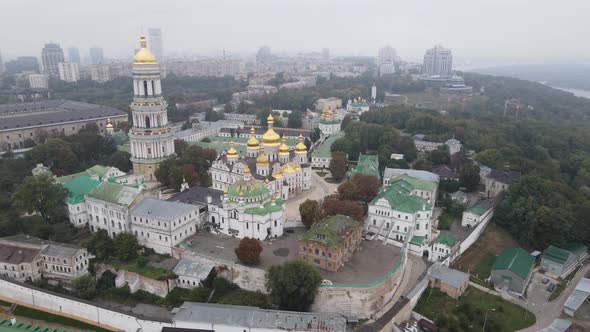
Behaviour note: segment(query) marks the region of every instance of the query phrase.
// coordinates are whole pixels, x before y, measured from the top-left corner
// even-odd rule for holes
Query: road
[[[311,189],[307,191],[303,191],[296,196],[292,199],[288,200],[286,204],[286,217],[288,221],[295,220],[300,220],[299,205],[307,199],[317,200],[321,200],[326,196],[334,194],[336,189],[339,184],[333,184],[325,182],[323,178],[316,174],[317,173],[312,169],[311,181],[312,185]]]

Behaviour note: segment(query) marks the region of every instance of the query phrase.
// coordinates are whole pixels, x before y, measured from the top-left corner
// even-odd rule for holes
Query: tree
[[[112,154],[109,163],[112,166],[117,168],[123,172],[127,173],[131,170],[133,166],[131,160],[130,161],[131,155],[129,152],[125,151],[116,151],[116,152]]]
[[[467,188],[468,191],[474,191],[478,189],[480,181],[480,169],[477,165],[473,164],[468,164],[470,165],[466,165],[460,173],[460,185]]]
[[[114,245],[113,241],[109,236],[107,230],[101,229],[94,233],[86,245],[89,251],[95,256],[97,260],[101,261],[105,261],[114,256],[113,249]]]
[[[368,203],[374,199],[380,191],[381,183],[377,177],[359,173],[357,173],[348,181],[342,184],[337,188],[340,195],[340,199],[349,200],[356,200]]]
[[[352,121],[352,117],[350,115],[346,115],[342,120],[341,125],[341,130],[345,130],[349,123]]]
[[[120,233],[115,236],[114,241],[114,250],[115,254],[120,260],[127,261],[134,260],[137,256],[137,252],[139,248],[139,245],[136,237],[131,234],[127,233]]]
[[[237,257],[242,263],[249,264],[259,264],[260,255],[263,249],[260,243],[257,239],[253,238],[246,237],[241,239],[237,248],[234,250]]]
[[[301,112],[297,111],[292,111],[288,116],[288,125],[287,123],[288,128],[301,128],[302,126],[302,116]]]
[[[364,209],[358,202],[349,200],[340,200],[336,197],[332,196],[325,199],[322,205],[322,212],[324,216],[339,215],[344,215],[348,216],[353,219],[359,221],[363,221],[364,217]]]
[[[305,226],[310,227],[317,222],[319,222],[321,218],[321,210],[318,201],[308,199],[299,205],[299,210],[301,217],[302,222]]]
[[[38,212],[46,223],[56,222],[65,215],[65,199],[68,194],[67,190],[59,184],[55,183],[50,175],[44,174],[26,177],[23,183],[17,186],[12,197],[13,202],[16,206],[25,209],[28,213]]]
[[[278,305],[280,309],[284,310],[301,311],[306,311],[313,302],[318,288],[322,280],[320,273],[313,266],[301,261],[289,261],[279,265],[274,265],[269,268],[266,274],[266,284],[270,292],[270,296],[274,304]]]
[[[347,170],[348,162],[345,154],[341,152],[332,152],[332,158],[329,165],[329,170],[334,180],[338,182],[342,180],[346,174]]]
[[[76,278],[72,280],[72,289],[76,297],[87,300],[93,299],[97,295],[96,281],[94,277],[90,275],[85,275]]]
[[[184,122],[181,128],[181,130],[191,129],[193,127],[191,122],[189,121],[185,121],[187,122]]]
[[[84,128],[79,131],[82,132],[86,132],[90,133],[97,134],[100,132],[99,128],[96,122],[89,122],[87,123],[86,123]]]
[[[182,157],[182,156],[184,152],[188,147],[189,145],[186,141],[179,139],[175,139],[174,142],[174,146],[176,155],[180,157]]]
[[[423,159],[419,159],[414,163],[413,168],[414,169],[420,170],[431,171],[432,169],[432,164],[429,160]]]
[[[433,166],[434,165],[445,165],[450,163],[450,157],[448,149],[444,146],[432,151],[429,155],[429,159]]]

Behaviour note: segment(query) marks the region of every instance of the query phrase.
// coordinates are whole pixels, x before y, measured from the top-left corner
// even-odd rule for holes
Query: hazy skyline
[[[138,47],[138,38],[142,30],[146,32],[149,27],[162,28],[164,55],[220,55],[224,49],[233,54],[254,54],[261,45],[268,45],[275,53],[320,51],[324,47],[330,48],[331,54],[362,55],[375,56],[380,47],[391,45],[404,60],[420,61],[426,48],[439,44],[452,49],[455,60],[459,63],[490,61],[496,60],[500,62],[514,61],[535,63],[568,61],[585,63],[590,55],[590,44],[582,41],[579,36],[590,29],[590,23],[587,19],[590,2],[582,0],[568,0],[565,7],[563,2],[544,0],[457,0],[443,1],[431,0],[411,1],[377,0],[354,1],[346,0],[274,0],[122,1],[104,0],[96,4],[82,1],[3,0],[0,6],[0,51],[5,61],[20,55],[39,56],[44,44],[51,41],[59,43],[64,50],[77,45],[83,58],[87,58],[90,46],[101,46],[107,58],[131,57],[134,49]]]

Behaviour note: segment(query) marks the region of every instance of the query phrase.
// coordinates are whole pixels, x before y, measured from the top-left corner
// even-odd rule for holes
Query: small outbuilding
[[[524,294],[531,277],[535,258],[523,249],[519,248],[509,248],[502,251],[502,253],[498,256],[492,269],[490,278],[492,283],[496,289],[509,292],[513,292],[519,294]]]

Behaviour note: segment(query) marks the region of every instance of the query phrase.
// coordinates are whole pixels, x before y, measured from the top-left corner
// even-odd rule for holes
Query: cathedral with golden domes
[[[308,161],[307,148],[301,133],[297,144],[293,147],[287,146],[285,137],[281,140],[281,136],[273,129],[274,119],[270,114],[267,119],[268,129],[262,136],[260,142],[255,136],[255,131],[252,127],[247,143],[245,155],[240,155],[232,141],[228,150],[220,155],[212,164],[209,171],[212,181],[212,188],[219,190],[228,190],[231,185],[243,179],[246,170],[254,180],[261,181],[270,192],[276,194],[278,199],[287,200],[300,192],[311,188],[311,167]]]

